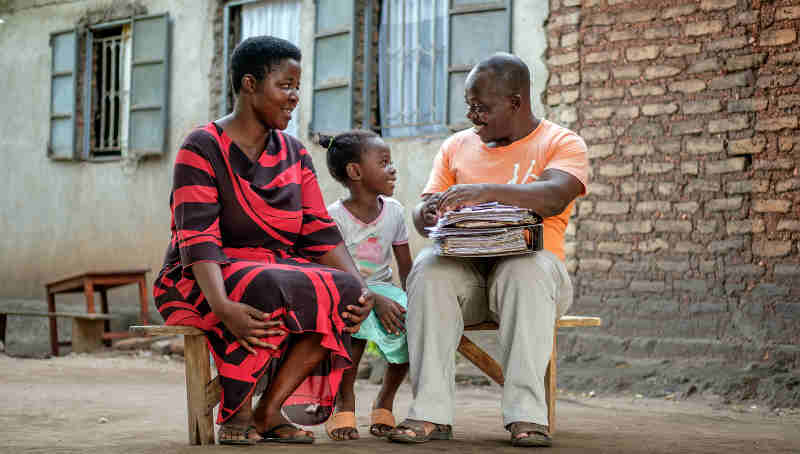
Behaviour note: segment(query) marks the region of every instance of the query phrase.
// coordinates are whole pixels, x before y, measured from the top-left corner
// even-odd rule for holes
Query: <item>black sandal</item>
[[[389,433],[387,437],[391,442],[406,443],[422,443],[434,440],[450,440],[453,438],[452,433],[452,426],[432,423],[435,427],[430,433],[426,434],[425,431],[424,421],[420,421],[407,419],[394,428],[395,430]],[[404,430],[410,430],[414,432],[413,436],[407,434]]]
[[[265,432],[259,433],[261,437],[260,443],[265,442],[290,443],[297,444],[310,444],[314,442],[314,437],[308,435],[300,436],[296,435],[299,432],[306,432],[301,429],[289,423],[284,423],[273,427]],[[281,429],[286,427],[291,428],[295,430],[295,435],[286,437],[281,437],[277,432]]]
[[[547,427],[538,424],[525,422],[516,422],[508,425],[507,428],[511,433],[511,445],[515,447],[548,447],[552,446],[552,439],[550,435],[547,431]],[[518,438],[519,435],[524,433],[528,435],[525,437]]]
[[[253,425],[245,426],[243,425],[232,424],[221,426],[218,432],[219,445],[232,445],[245,446],[254,445],[259,441],[249,437],[250,433],[257,428]],[[231,439],[223,439],[222,434],[226,431],[229,436],[234,435],[241,435],[245,438]]]

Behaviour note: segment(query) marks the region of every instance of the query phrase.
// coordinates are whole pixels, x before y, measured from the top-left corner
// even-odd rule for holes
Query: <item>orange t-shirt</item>
[[[589,169],[586,144],[576,133],[542,118],[539,124],[529,135],[504,147],[488,148],[471,129],[458,132],[445,140],[436,156],[431,173],[423,194],[442,192],[456,184],[492,183],[497,184],[522,184],[534,182],[545,169],[557,169],[575,176],[583,185],[586,192]],[[543,231],[544,247],[564,261],[564,234],[574,202],[573,200],[561,214],[543,219]]]

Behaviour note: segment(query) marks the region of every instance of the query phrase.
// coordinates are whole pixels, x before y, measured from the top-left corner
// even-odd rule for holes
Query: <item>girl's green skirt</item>
[[[391,363],[401,364],[409,362],[407,342],[405,334],[394,335],[387,332],[373,310],[362,323],[358,332],[352,335],[356,338],[372,341],[387,361]],[[367,286],[374,293],[379,294],[393,300],[399,304],[404,308],[407,308],[407,294],[400,288],[390,284],[378,283],[372,283]]]

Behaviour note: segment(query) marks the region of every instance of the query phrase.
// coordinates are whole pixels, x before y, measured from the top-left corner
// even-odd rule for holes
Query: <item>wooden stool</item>
[[[545,397],[548,408],[548,429],[551,435],[555,432],[555,417],[556,371],[557,346],[556,341],[558,327],[580,327],[601,326],[602,320],[597,317],[575,316],[563,316],[556,323],[553,339],[553,351],[544,380]],[[458,349],[459,352],[499,385],[504,385],[504,378],[501,366],[489,355],[465,336],[462,336]],[[498,330],[498,325],[492,321],[465,327],[465,331]]]
[[[145,276],[149,269],[137,269],[133,270],[101,271],[89,272],[51,282],[46,284],[48,311],[52,313],[56,313],[55,295],[61,293],[73,293],[84,292],[88,314],[95,314],[94,292],[99,290],[101,298],[101,311],[104,315],[109,313],[107,294],[107,290],[112,288],[130,284],[138,284],[139,288],[140,310],[140,322],[144,324],[148,323],[148,302]],[[70,345],[72,342],[58,342],[56,317],[50,317],[50,339],[52,356],[58,356],[59,345]],[[111,339],[129,336],[128,332],[116,333],[110,332],[110,321],[104,320],[103,339]]]
[[[218,376],[212,380],[207,340],[204,332],[198,328],[186,326],[164,326],[154,325],[150,326],[131,326],[130,330],[133,334],[142,336],[173,335],[184,335],[184,350],[188,424],[189,445],[213,445],[215,442],[213,416],[213,409],[220,402],[221,394],[221,387]]]

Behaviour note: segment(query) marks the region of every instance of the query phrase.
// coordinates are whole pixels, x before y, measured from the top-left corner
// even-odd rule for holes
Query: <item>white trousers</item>
[[[466,259],[436,256],[428,247],[417,256],[407,282],[408,308],[406,323],[413,399],[408,418],[443,424],[453,424],[455,388],[455,353],[465,326],[492,320],[499,324],[500,363],[505,377],[502,400],[503,425],[521,421],[548,425],[544,378],[553,347],[553,335],[556,318],[564,314],[572,302],[572,285],[564,264],[557,256],[546,250],[527,255],[481,259]]]

